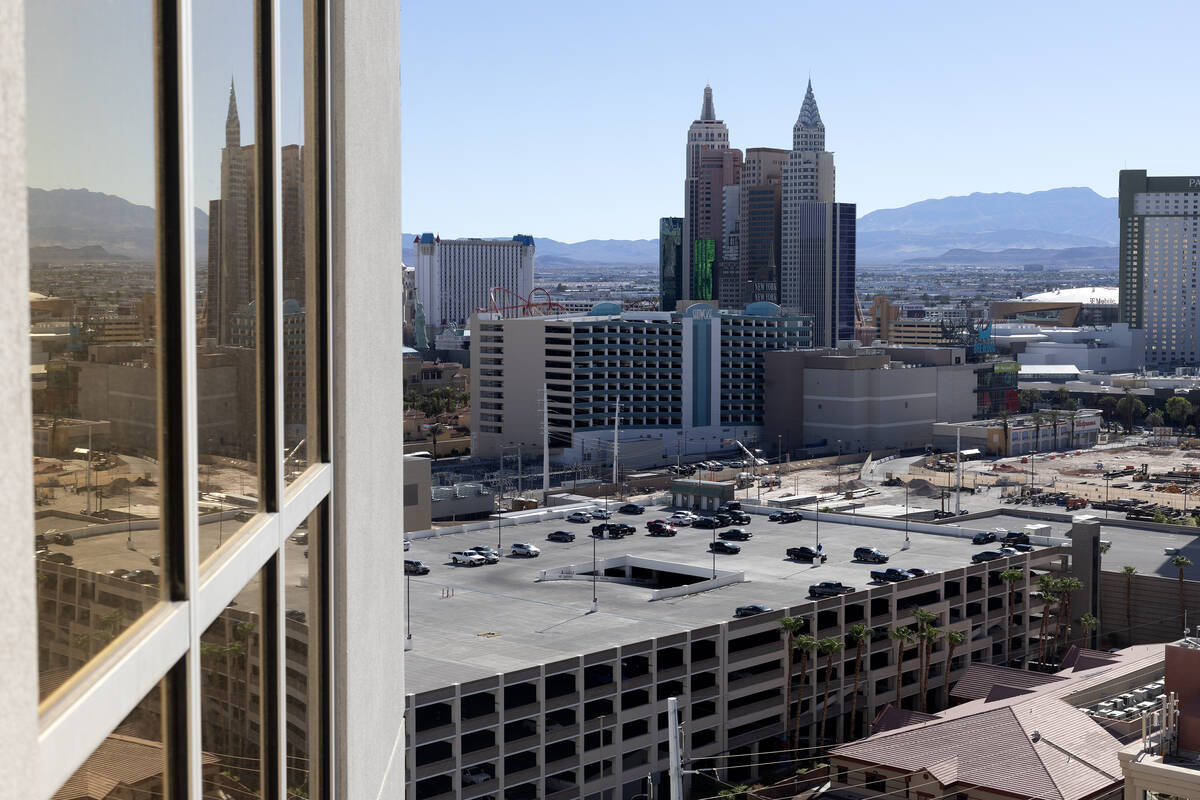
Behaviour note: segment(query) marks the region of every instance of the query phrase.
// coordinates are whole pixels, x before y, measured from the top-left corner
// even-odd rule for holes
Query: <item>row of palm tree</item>
[[[788,749],[795,749],[797,744],[799,711],[803,703],[803,693],[807,678],[810,659],[815,664],[818,657],[825,656],[825,676],[821,719],[818,729],[820,739],[825,740],[834,657],[846,647],[844,641],[838,637],[817,638],[805,632],[809,623],[808,618],[786,617],[779,622],[785,638],[785,711]],[[851,625],[848,635],[856,647],[854,663],[854,684],[851,715],[852,731],[857,711],[857,702],[864,645],[871,639],[872,629],[862,624]],[[797,650],[800,655],[800,694],[793,712],[792,691],[795,656]]]
[[[1069,409],[1063,412],[1056,408],[1045,413],[1034,410],[1029,417],[1029,422],[1033,424],[1035,428],[1034,448],[1039,449],[1041,428],[1048,423],[1053,427],[1053,444],[1050,449],[1057,450],[1059,441],[1058,430],[1064,419],[1070,423],[1071,434],[1068,449],[1074,444],[1076,427],[1079,413],[1076,409]],[[1003,429],[1003,456],[1009,456],[1009,430],[1013,413],[1008,409],[1001,409],[997,414]]]
[[[946,665],[943,706],[949,703],[949,673],[952,665],[954,650],[967,640],[962,631],[950,630],[944,631],[936,627],[940,616],[925,609],[917,609],[914,613],[915,627],[903,626],[890,629],[887,634],[897,644],[896,659],[896,693],[895,706],[901,708],[903,663],[904,650],[915,643],[918,647],[919,667],[919,710],[923,712],[927,710],[929,683],[933,649],[936,642],[944,636],[948,645]]]
[[[1184,594],[1184,570],[1193,563],[1189,557],[1178,554],[1171,559],[1169,563],[1178,569],[1178,597],[1179,613],[1178,617],[1181,628],[1186,625],[1186,606]],[[1122,569],[1126,579],[1126,611],[1127,633],[1131,645],[1133,641],[1132,627],[1132,592],[1133,576],[1138,573],[1136,568],[1126,564]],[[1101,553],[1107,552],[1108,547],[1101,545]]]
[[[1073,576],[1057,577],[1050,575],[1041,575],[1038,580],[1038,585],[1043,601],[1039,637],[1038,664],[1044,668],[1048,658],[1053,657],[1057,660],[1069,644],[1072,597],[1075,592],[1083,588],[1083,583]],[[1052,640],[1047,641],[1050,615],[1053,611],[1055,618],[1055,627]]]

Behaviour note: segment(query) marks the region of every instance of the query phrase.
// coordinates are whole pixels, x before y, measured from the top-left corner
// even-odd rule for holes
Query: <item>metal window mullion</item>
[[[259,370],[259,446],[260,494],[265,512],[278,514],[283,498],[283,380],[281,159],[280,148],[279,0],[256,0],[254,10],[256,108],[255,113],[258,201],[256,213],[258,252],[256,290],[257,337]],[[284,592],[282,534],[279,530],[273,544],[274,553],[262,567],[262,635],[260,640],[261,720],[260,756],[263,797],[283,797],[286,785],[286,746],[283,599]]]
[[[309,464],[332,461],[331,431],[332,419],[332,240],[330,228],[332,202],[330,134],[330,10],[328,0],[305,0],[303,31],[305,155],[303,166],[306,190],[305,202],[307,455]],[[332,536],[333,492],[315,511],[315,525],[310,526],[309,677],[307,688],[309,791],[314,800],[333,800],[335,793],[334,754],[335,601]]]
[[[170,0],[154,4],[156,183],[156,216],[158,432],[160,467],[160,494],[164,590],[169,600],[185,602],[189,645],[198,640],[193,599],[198,585],[198,509],[195,437],[196,426],[195,287],[194,216],[192,212],[192,0]],[[172,798],[199,797],[202,789],[199,649],[190,645],[165,675],[163,690],[163,735],[166,763],[165,796]]]

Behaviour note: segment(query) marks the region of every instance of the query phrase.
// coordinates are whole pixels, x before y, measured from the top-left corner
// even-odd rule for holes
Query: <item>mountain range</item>
[[[921,201],[899,208],[874,211],[857,220],[857,261],[862,264],[910,263],[945,258],[952,251],[980,251],[1037,250],[1051,251],[1079,248],[1103,248],[1095,253],[1115,261],[1118,238],[1117,198],[1105,198],[1088,188],[1073,187],[1028,193],[981,193]],[[1028,260],[1047,260],[1046,256],[1030,254]],[[967,252],[958,252],[957,257],[973,257]],[[970,260],[955,263],[978,263]]]
[[[899,208],[874,211],[857,220],[857,259],[859,264],[984,264],[1029,262],[1102,265],[1115,263],[1118,232],[1117,201],[1085,188],[1058,188],[1034,193],[981,193],[921,201]],[[94,260],[99,254],[95,247],[114,257],[152,259],[154,240],[154,210],[114,196],[81,189],[29,189],[30,248],[42,260],[59,262]],[[567,243],[547,238],[535,238],[538,267],[648,266],[658,264],[657,239],[598,239]],[[203,263],[207,257],[208,217],[202,210],[195,209],[197,258]],[[404,260],[413,263],[412,244],[415,234],[404,234]]]
[[[98,260],[100,254],[92,248],[99,247],[105,255],[122,259],[149,260],[154,258],[155,236],[155,213],[153,207],[134,204],[117,196],[81,189],[61,189],[49,190],[30,188],[28,192],[29,241],[32,260],[59,262]],[[208,215],[199,209],[195,209],[197,259],[202,262],[207,261]]]

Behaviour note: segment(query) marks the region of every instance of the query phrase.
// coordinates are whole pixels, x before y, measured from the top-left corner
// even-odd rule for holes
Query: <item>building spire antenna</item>
[[[702,109],[700,117],[700,121],[716,121],[715,110],[712,95],[712,90],[711,86],[706,84],[704,91]]]

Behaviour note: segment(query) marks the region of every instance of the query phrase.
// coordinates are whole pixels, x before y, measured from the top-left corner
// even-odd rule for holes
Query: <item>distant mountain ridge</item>
[[[1118,263],[1118,247],[1071,247],[1059,249],[1029,248],[1009,248],[994,253],[970,249],[952,249],[939,256],[912,259],[904,263],[934,265],[1007,265],[1038,264],[1062,267],[1075,266],[1115,267]]]
[[[981,193],[926,200],[895,209],[880,209],[858,219],[858,262],[863,263],[909,263],[939,258],[950,251],[1061,250],[1070,248],[1111,247],[1119,242],[1117,199],[1103,197],[1089,188],[1069,187],[1029,193]]]
[[[45,252],[61,259],[95,260],[97,255],[90,247],[100,247],[108,255],[140,260],[154,259],[155,237],[155,212],[153,207],[135,204],[117,196],[83,189],[60,189],[48,190],[30,187],[28,192],[29,243],[31,250],[56,247],[61,250]],[[207,261],[208,215],[199,209],[195,209],[197,259]]]
[[[621,266],[633,266],[656,265],[658,261],[658,239],[623,240],[617,239],[600,240],[596,239],[568,243],[546,238],[534,237],[535,261],[538,266],[594,266],[598,265]],[[404,246],[403,257],[407,264],[415,263],[413,243],[418,234],[403,234]],[[506,240],[512,237],[477,237],[487,239]]]

